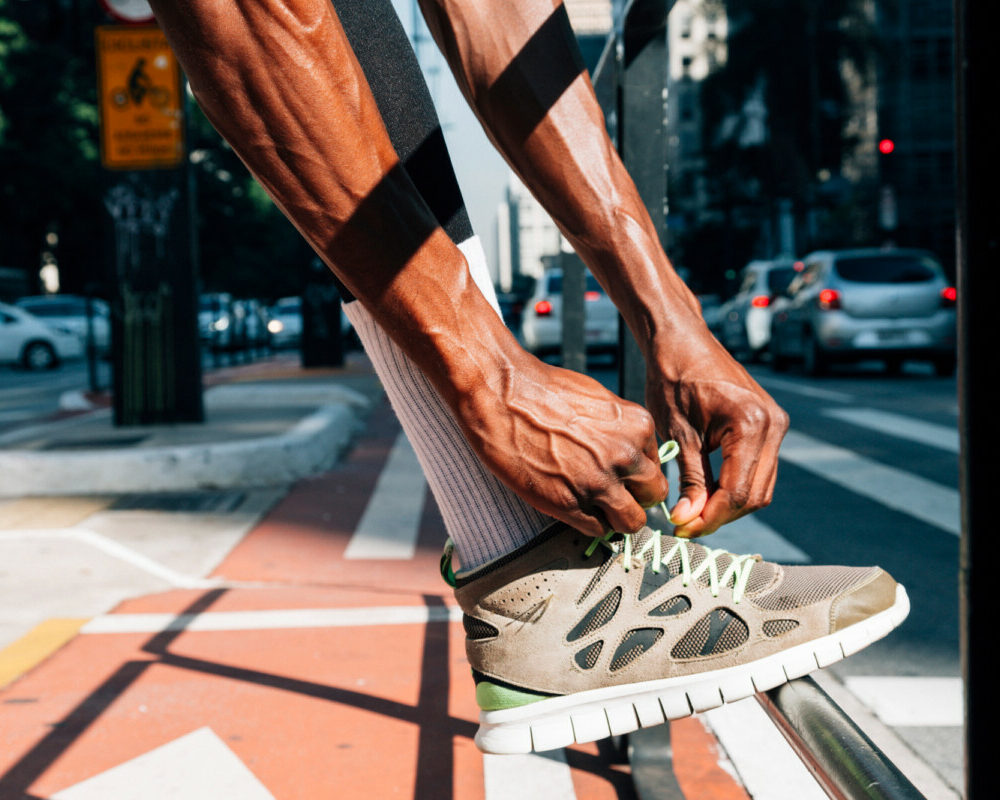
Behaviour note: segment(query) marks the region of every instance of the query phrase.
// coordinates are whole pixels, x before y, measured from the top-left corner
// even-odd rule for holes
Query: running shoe
[[[441,565],[463,611],[467,653],[473,672],[481,720],[475,743],[485,752],[507,754],[543,751],[626,733],[736,701],[834,663],[885,636],[905,619],[910,606],[905,590],[879,567],[781,566],[752,555],[736,555],[645,528],[638,533],[593,539],[557,522],[524,547],[467,574],[451,572],[451,553],[447,548]]]

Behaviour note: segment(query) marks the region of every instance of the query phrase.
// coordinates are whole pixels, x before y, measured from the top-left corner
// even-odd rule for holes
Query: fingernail
[[[691,510],[691,504],[687,497],[681,497],[670,512],[671,520],[678,521],[688,522]]]

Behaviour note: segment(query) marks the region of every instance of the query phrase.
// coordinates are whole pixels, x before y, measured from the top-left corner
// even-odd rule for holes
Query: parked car
[[[781,370],[792,360],[802,361],[808,374],[822,374],[831,363],[883,359],[890,371],[897,370],[905,359],[929,360],[939,376],[952,375],[956,365],[956,289],[947,280],[939,262],[928,251],[863,249],[814,252],[803,259],[804,268],[788,288],[787,299],[777,308],[772,321],[771,351],[773,367]]]
[[[48,324],[25,310],[13,305],[0,303],[0,363],[19,364],[28,369],[50,369],[56,367],[61,361],[82,357],[84,350],[84,345],[79,336],[71,330],[58,324]]]
[[[521,332],[526,349],[536,355],[560,353],[562,341],[562,270],[554,269],[548,271],[537,283],[534,295],[529,299],[523,313]],[[588,272],[586,276],[585,303],[585,342],[588,353],[607,352],[616,354],[618,343],[618,315],[616,307],[595,278]]]
[[[235,322],[233,312],[233,297],[228,293],[214,292],[201,295],[199,301],[198,323],[199,335],[202,343],[216,350],[224,350],[232,348],[234,340]]]
[[[14,304],[47,323],[74,332],[86,346],[88,331],[88,302],[86,298],[74,295],[55,294],[50,295],[21,297]],[[104,300],[93,298],[90,302],[90,314],[95,348],[98,353],[107,354],[110,349],[110,312],[108,304]]]
[[[719,340],[736,357],[756,361],[767,351],[771,333],[771,321],[774,302],[786,289],[803,265],[793,259],[753,260],[744,267],[738,292],[719,307],[715,324],[719,332]]]
[[[270,319],[268,323],[268,329],[271,335],[271,344],[275,349],[292,348],[299,346],[302,332],[302,301],[300,296],[280,298],[269,310]]]

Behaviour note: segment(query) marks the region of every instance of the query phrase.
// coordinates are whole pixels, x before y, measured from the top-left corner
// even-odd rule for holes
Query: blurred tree
[[[0,211],[0,264],[23,269],[36,278],[39,267],[52,258],[58,261],[64,288],[78,288],[102,273],[101,247],[94,240],[94,230],[99,230],[100,210],[94,190],[98,175],[96,91],[94,86],[92,33],[73,15],[61,15],[63,2],[31,3],[0,0]]]
[[[36,286],[39,268],[50,259],[58,262],[62,291],[77,292],[106,280],[105,217],[99,188],[103,185],[99,148],[94,43],[94,26],[110,23],[94,0],[0,0],[0,266],[24,269]],[[305,243],[192,103],[189,142],[196,188],[202,283],[207,290],[228,291],[237,296],[271,298],[301,293],[312,256]]]
[[[791,199],[799,219],[799,250],[826,244],[859,243],[868,233],[847,206],[870,203],[872,187],[846,181],[843,169],[858,143],[849,125],[873,72],[876,40],[870,0],[724,0],[729,26],[726,62],[705,80],[702,90],[706,157],[714,206],[728,226],[751,228],[760,234],[751,252],[734,254],[736,267],[748,257],[776,255],[778,243],[773,233],[778,199]]]

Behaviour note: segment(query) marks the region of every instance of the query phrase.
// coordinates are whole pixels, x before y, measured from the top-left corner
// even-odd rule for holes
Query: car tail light
[[[766,295],[758,295],[753,297],[751,301],[751,305],[756,308],[767,308],[770,304],[770,297]]]
[[[537,316],[549,316],[552,312],[552,305],[550,301],[542,299],[536,302],[534,306],[534,310]]]
[[[820,309],[827,310],[841,309],[840,294],[836,289],[822,289],[818,296],[818,304]]]
[[[957,289],[954,287],[947,287],[941,290],[941,306],[947,308],[953,307],[956,305],[957,295]]]
[[[591,302],[595,302],[599,300],[600,296],[600,292],[591,290],[592,291],[586,291],[584,296],[586,301]]]

